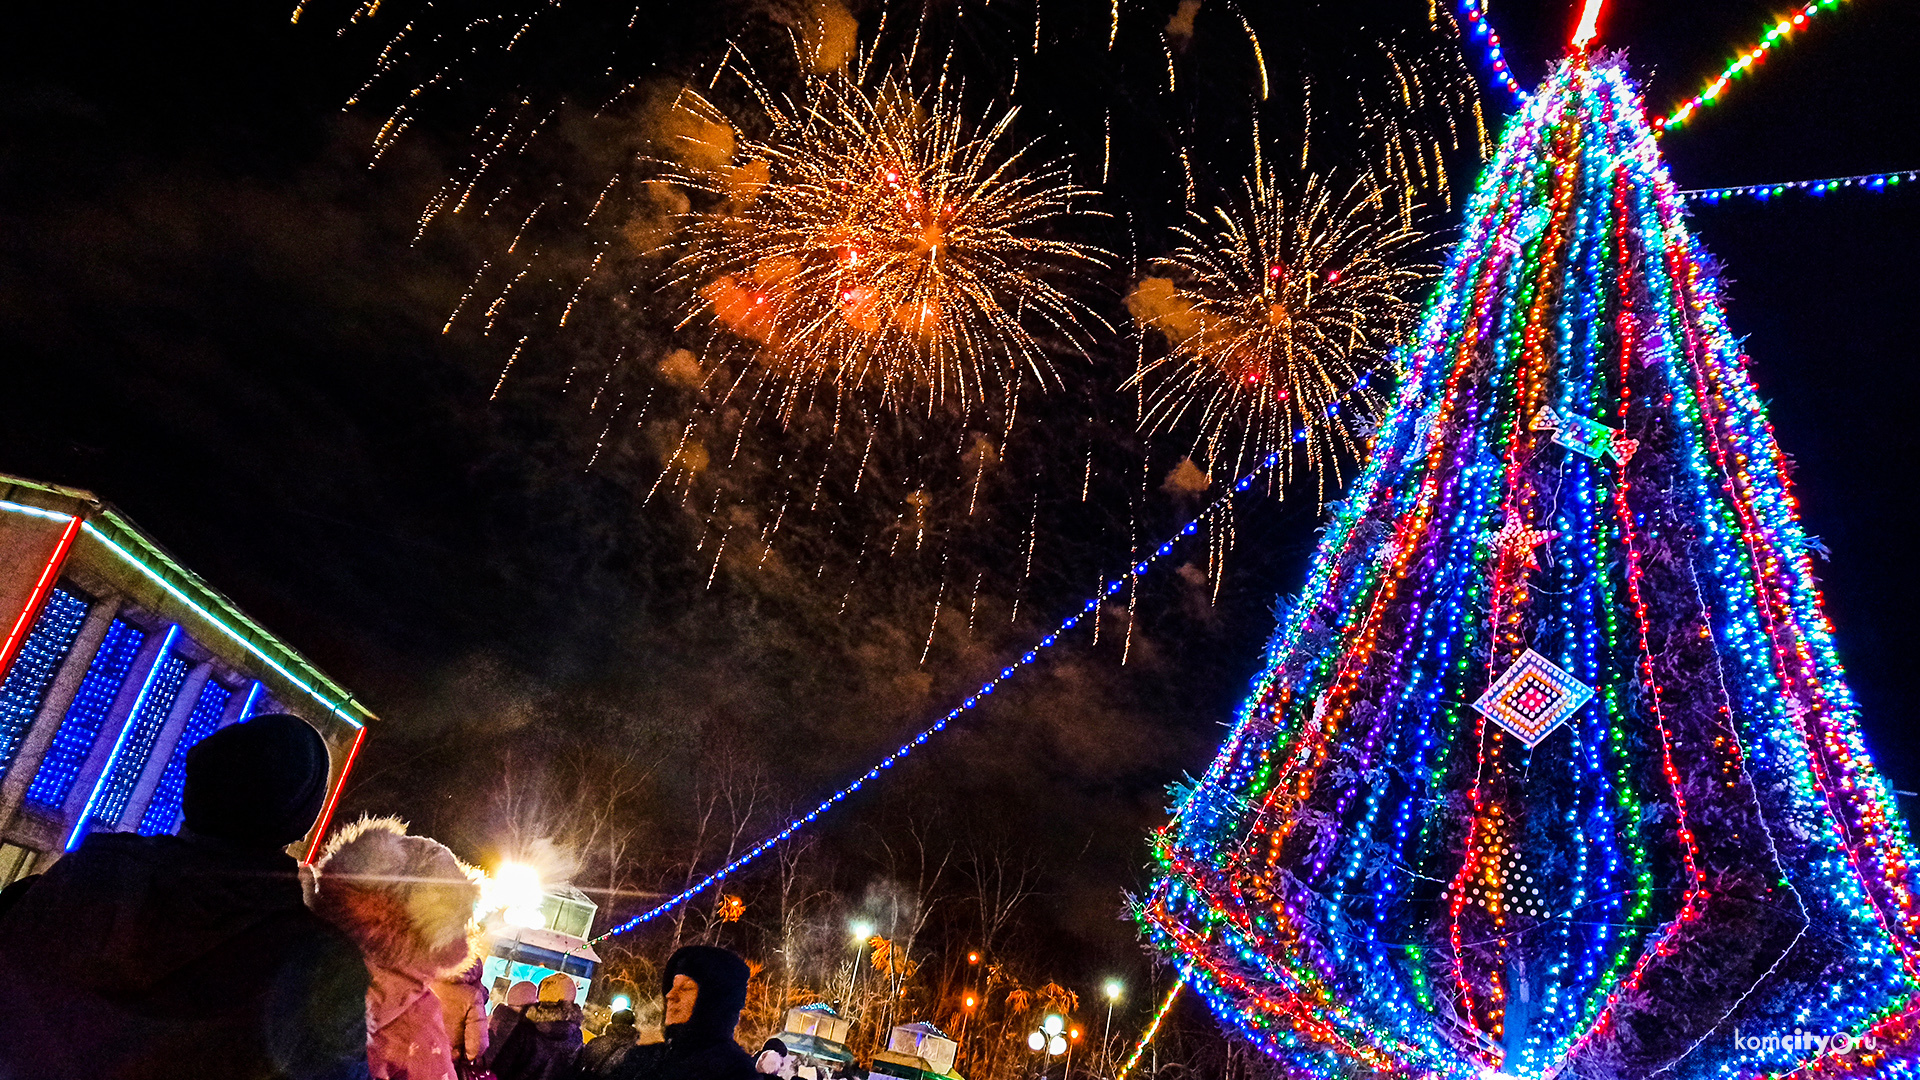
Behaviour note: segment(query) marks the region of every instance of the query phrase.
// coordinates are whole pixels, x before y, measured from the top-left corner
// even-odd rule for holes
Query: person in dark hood
[[[612,1075],[636,1047],[639,1036],[636,1013],[629,1009],[622,1009],[611,1014],[610,1022],[602,1032],[582,1049],[576,1061],[577,1076],[595,1080]]]
[[[0,1080],[141,1080],[187,1076],[271,1080],[365,1076],[367,970],[353,942],[306,907],[296,861],[283,850],[313,827],[326,793],[330,758],[315,729],[293,715],[268,715],[227,727],[198,743],[186,756],[184,827],[178,837],[96,832],[21,891],[0,920],[0,971],[30,991],[14,994],[0,1013]]]
[[[618,1080],[757,1080],[753,1058],[733,1040],[745,1003],[750,971],[745,961],[726,949],[702,945],[683,946],[672,955],[662,973],[665,1043],[639,1047],[613,1075]]]

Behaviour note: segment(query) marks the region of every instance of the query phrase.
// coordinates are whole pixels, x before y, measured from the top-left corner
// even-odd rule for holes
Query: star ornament
[[[1538,530],[1526,524],[1518,513],[1511,513],[1507,518],[1501,529],[1491,535],[1490,539],[1497,549],[1521,559],[1528,569],[1539,569],[1538,547],[1561,536],[1558,531]]]

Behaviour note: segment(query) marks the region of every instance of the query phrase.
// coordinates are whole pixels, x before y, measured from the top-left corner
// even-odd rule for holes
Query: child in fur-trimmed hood
[[[308,905],[352,938],[361,948],[370,976],[367,998],[368,1062],[373,1080],[455,1080],[453,1053],[433,981],[462,972],[479,956],[479,937],[473,909],[480,896],[477,872],[430,838],[407,835],[405,823],[395,818],[366,818],[338,832],[316,864]]]

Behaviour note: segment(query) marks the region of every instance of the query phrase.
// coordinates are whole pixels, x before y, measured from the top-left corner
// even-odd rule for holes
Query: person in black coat
[[[613,1074],[614,1080],[758,1080],[752,1057],[733,1040],[744,1007],[750,972],[744,960],[724,948],[692,944],[674,952],[661,975],[665,1002],[664,1043],[636,1047]]]
[[[638,1040],[637,1017],[631,1009],[612,1012],[609,1024],[598,1036],[584,1046],[576,1060],[576,1074],[584,1080],[597,1080],[611,1076],[637,1046]]]
[[[295,860],[281,850],[311,829],[326,792],[330,759],[319,735],[298,717],[271,714],[218,731],[188,751],[184,803],[186,826],[179,837],[97,832],[20,891],[0,919],[0,969],[16,991],[0,1011],[0,1080],[137,1080],[194,1076],[238,1080],[310,1080],[367,1075],[365,1005],[368,974],[355,944],[305,906]]]

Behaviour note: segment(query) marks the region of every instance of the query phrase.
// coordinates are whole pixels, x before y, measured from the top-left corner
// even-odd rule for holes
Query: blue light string
[[[145,702],[158,677],[167,666],[171,656],[171,649],[180,629],[177,623],[170,626],[131,708],[98,779],[81,811],[76,817],[74,827],[65,845],[67,851],[73,851],[87,831],[87,826],[102,793],[114,775],[116,765],[128,737],[139,723]]]
[[[251,719],[263,689],[263,684],[257,678],[252,684],[235,718],[235,723],[244,723]]]
[[[1515,105],[1525,104],[1528,94],[1515,79],[1506,61],[1499,37],[1487,17],[1484,0],[1461,0],[1458,9],[1467,22],[1462,31],[1464,37],[1480,44],[1485,51],[1485,62],[1495,82],[1509,93]]]
[[[1100,590],[1077,611],[944,716],[898,748],[871,769],[774,834],[757,843],[745,853],[655,907],[589,940],[590,945],[623,933],[675,909],[767,852],[909,755],[954,720],[984,701],[997,687],[1034,662],[1041,651],[1056,644],[1060,635],[1076,627],[1085,616],[1094,613],[1104,598],[1119,593],[1128,578],[1143,577],[1159,559],[1171,553],[1181,539],[1194,535],[1207,515],[1230,502],[1238,494],[1248,490],[1258,476],[1278,463],[1281,455],[1276,451],[1234,482],[1226,492],[1145,557],[1132,565],[1127,573],[1104,582]]]
[[[0,776],[7,773],[32,721],[39,712],[55,676],[71,650],[90,609],[88,601],[71,591],[58,587],[50,589],[43,605],[0,686]]]
[[[91,661],[86,674],[32,780],[25,802],[37,808],[58,811],[65,806],[84,763],[94,747],[114,702],[147,635],[145,631],[117,618],[111,625]]]
[[[234,693],[211,678],[204,683],[184,727],[169,756],[161,776],[140,819],[136,832],[149,836],[175,833],[183,805],[186,762],[192,748],[215,731]]]
[[[1823,197],[1831,192],[1843,189],[1862,189],[1879,192],[1906,182],[1920,181],[1920,170],[1903,170],[1892,172],[1867,174],[1825,179],[1707,189],[1694,189],[1677,192],[1681,197],[1693,202],[1716,203],[1727,199],[1743,197],[1764,201],[1793,192],[1803,192],[1814,197]]]

